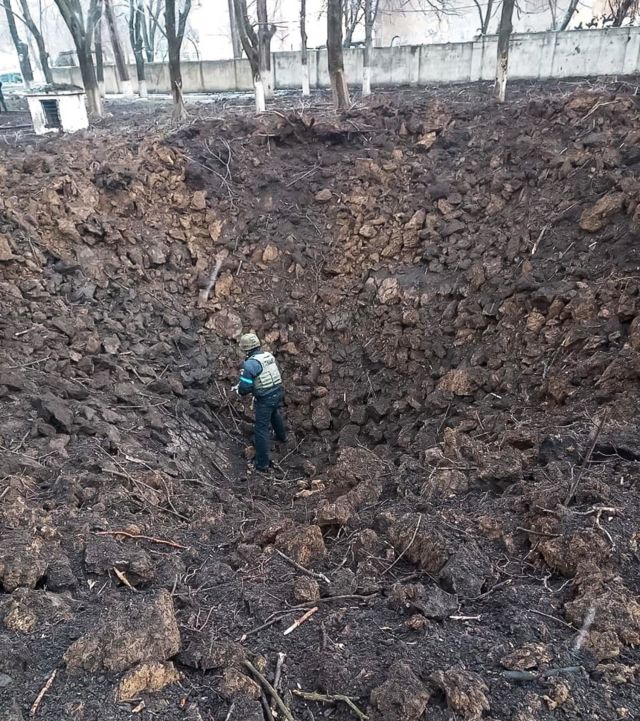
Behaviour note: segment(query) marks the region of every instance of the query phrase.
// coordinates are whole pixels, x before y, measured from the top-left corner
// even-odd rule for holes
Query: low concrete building
[[[51,85],[31,90],[26,97],[35,133],[39,135],[57,131],[68,132],[75,132],[88,127],[88,117],[86,107],[84,90],[80,87],[73,85]]]

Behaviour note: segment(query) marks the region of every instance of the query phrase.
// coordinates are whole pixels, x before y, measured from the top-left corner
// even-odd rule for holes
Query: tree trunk
[[[301,0],[300,9],[300,22],[301,44],[301,56],[302,78],[302,95],[306,97],[310,96],[310,84],[308,62],[308,52],[307,45],[308,39],[306,29],[306,0]]]
[[[97,22],[94,31],[95,66],[96,72],[96,76],[100,95],[103,99],[106,93],[105,89],[104,68],[104,61],[102,41],[102,17]]]
[[[158,24],[158,17],[159,10],[155,10],[152,2],[150,2],[147,8],[143,5],[142,28],[145,53],[147,63],[151,63],[155,62],[155,35]]]
[[[481,33],[483,35],[487,35],[489,31],[489,25],[491,20],[493,4],[493,0],[488,0],[486,9],[486,13],[482,22]]]
[[[174,109],[173,115],[176,120],[182,121],[186,116],[186,110],[184,105],[184,101],[182,93],[182,81],[180,63],[180,54],[175,52],[175,48],[169,48],[168,58],[170,82],[172,90]]]
[[[634,3],[634,0],[621,0],[618,4],[613,18],[612,27],[620,27],[627,16],[630,10]]]
[[[349,92],[344,73],[342,42],[342,0],[328,0],[327,15],[327,39],[328,67],[336,110],[345,110],[350,104]]]
[[[141,98],[146,98],[148,95],[145,74],[144,53],[143,46],[144,42],[142,29],[144,12],[144,8],[142,0],[130,0],[129,7],[129,28],[130,40],[134,55],[135,60],[138,89],[138,93]]]
[[[265,111],[265,95],[264,80],[261,74],[261,66],[264,62],[261,59],[259,35],[255,33],[249,20],[246,0],[234,0],[234,3],[237,25],[243,49],[249,61],[254,79],[256,110],[257,114]],[[260,15],[264,11],[260,8]],[[265,4],[264,13],[266,13],[266,6]]]
[[[187,18],[191,8],[191,0],[185,0],[184,8],[180,12],[176,23],[176,11],[175,6],[176,0],[165,0],[165,22],[168,51],[170,81],[174,105],[173,118],[179,122],[183,121],[187,115],[182,92],[182,81],[180,63],[180,54],[185,31]]]
[[[121,83],[121,89],[123,94],[128,96],[133,95],[133,90],[132,85],[117,26],[112,4],[112,0],[104,0],[104,9],[111,39],[117,72]]]
[[[512,17],[515,0],[503,0],[502,10],[498,34],[497,66],[496,73],[495,94],[500,103],[505,101],[508,76],[509,44],[512,31]]]
[[[365,0],[365,42],[363,58],[363,72],[362,93],[363,97],[371,95],[371,65],[372,45],[373,15],[372,0]]]
[[[39,28],[33,20],[27,0],[20,0],[23,18],[37,45],[40,63],[46,83],[50,85],[54,83],[49,63],[49,55],[47,51],[43,36]]]
[[[91,43],[88,37],[82,47],[76,46],[79,64],[88,106],[89,114],[98,117],[102,116],[102,104],[101,97],[91,51]]]
[[[256,4],[258,24],[258,55],[259,73],[265,93],[265,97],[272,98],[273,94],[271,71],[271,57],[270,46],[271,40],[275,31],[275,27],[269,25],[268,18],[266,0],[257,0]]]
[[[579,0],[570,0],[570,3],[568,7],[561,23],[559,27],[559,31],[565,31],[567,28],[577,9]]]
[[[12,40],[17,53],[22,77],[24,85],[28,89],[31,85],[33,81],[33,73],[29,55],[29,49],[27,43],[20,38],[16,24],[15,18],[11,4],[11,0],[3,0],[9,29]]]
[[[238,28],[234,4],[234,0],[228,0],[228,9],[230,29],[230,34],[231,38],[233,55],[234,59],[240,59],[242,56],[242,45]]]
[[[92,42],[96,26],[100,18],[100,0],[90,0],[86,26],[82,21],[83,15],[80,0],[54,0],[72,37],[76,49],[90,116],[102,116],[102,104],[92,53]]]

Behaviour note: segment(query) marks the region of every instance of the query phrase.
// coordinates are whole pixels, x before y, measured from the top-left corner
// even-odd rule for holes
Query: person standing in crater
[[[254,462],[256,470],[264,472],[271,468],[270,455],[270,433],[273,428],[276,440],[285,443],[287,438],[285,426],[280,410],[284,397],[284,390],[281,373],[273,355],[267,351],[263,351],[258,336],[254,333],[248,333],[241,336],[239,346],[245,357],[238,384],[233,389],[242,396],[253,394],[255,401],[255,423],[254,436],[255,458]]]

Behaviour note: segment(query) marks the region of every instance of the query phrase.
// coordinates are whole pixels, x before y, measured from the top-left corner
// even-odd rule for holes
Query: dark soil
[[[372,721],[640,719],[636,687],[640,665],[639,543],[640,380],[640,101],[631,85],[566,83],[552,86],[516,85],[506,106],[496,105],[485,86],[381,94],[338,119],[321,99],[302,113],[293,98],[258,119],[228,103],[196,108],[196,120],[177,130],[167,129],[165,109],[120,111],[90,132],[59,138],[17,138],[0,149],[0,717],[24,720],[53,671],[57,673],[34,713],[40,719],[102,721],[128,718],[257,721],[266,717],[248,661],[273,681],[278,653],[286,654],[279,687],[296,720],[358,718],[346,704],[302,700],[294,690],[347,695]],[[239,371],[238,335],[253,328],[277,356],[286,378],[288,446],[275,449],[276,470],[271,478],[249,473],[251,408],[229,391]],[[206,284],[217,259],[224,262],[208,298]],[[316,605],[319,610],[287,636],[286,628]]]

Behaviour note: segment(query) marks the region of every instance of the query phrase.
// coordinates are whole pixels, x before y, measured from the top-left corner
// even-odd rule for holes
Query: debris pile
[[[341,118],[291,110],[255,118],[230,112],[164,135],[145,124],[121,134],[110,128],[2,151],[0,167],[0,526],[0,710],[12,719],[35,709],[42,718],[124,719],[145,709],[166,719],[263,718],[265,707],[303,719],[303,707],[331,710],[332,718],[409,719],[545,719],[557,708],[570,717],[634,718],[640,712],[633,690],[639,667],[638,500],[640,336],[640,136],[638,99],[623,85],[522,88],[504,108],[487,101],[482,87],[381,97]],[[240,369],[236,338],[251,328],[278,357],[286,378],[290,441],[274,455],[281,468],[272,479],[247,473],[251,408],[228,392]]]

